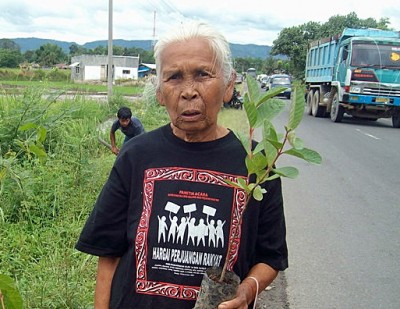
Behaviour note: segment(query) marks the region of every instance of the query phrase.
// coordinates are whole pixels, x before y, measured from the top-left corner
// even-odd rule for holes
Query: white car
[[[265,75],[262,79],[261,77],[260,84],[261,82],[261,88],[266,88],[267,82],[268,84],[269,76]]]

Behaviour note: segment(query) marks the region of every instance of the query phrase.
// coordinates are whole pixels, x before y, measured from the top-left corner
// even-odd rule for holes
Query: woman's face
[[[173,128],[174,134],[187,141],[207,141],[217,138],[217,120],[223,101],[229,101],[232,94],[234,83],[230,81],[229,85],[224,85],[222,70],[220,64],[215,63],[215,59],[214,54],[205,39],[195,38],[188,41],[172,43],[166,47],[160,56],[162,67],[161,65],[160,87],[157,93],[157,98],[161,105],[165,106],[169,114]]]

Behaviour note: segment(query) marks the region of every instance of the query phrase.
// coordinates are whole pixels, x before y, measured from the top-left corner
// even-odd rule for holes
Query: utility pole
[[[152,49],[154,49],[156,38],[155,39],[156,33],[156,11],[154,11],[153,18],[153,36],[152,45]]]
[[[109,104],[110,102],[112,97],[113,77],[113,36],[112,31],[113,27],[113,23],[112,19],[113,15],[113,0],[109,0],[109,13],[108,34],[108,62],[107,81],[108,86],[107,99]]]

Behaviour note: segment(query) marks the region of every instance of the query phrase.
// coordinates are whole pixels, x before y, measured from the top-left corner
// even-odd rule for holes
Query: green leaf
[[[43,148],[39,147],[38,146],[34,144],[30,144],[29,147],[29,151],[34,154],[38,157],[41,158],[42,156],[42,158],[47,156],[47,154]]]
[[[247,182],[246,180],[242,178],[238,178],[238,183],[241,188],[246,189],[248,188]]]
[[[26,124],[19,126],[18,130],[21,131],[25,131],[36,128],[37,126],[36,124],[32,123],[26,123]]]
[[[278,152],[274,145],[269,142],[266,140],[265,142],[264,140],[264,144],[268,167],[272,167],[277,158]]]
[[[283,168],[279,168],[273,169],[273,172],[281,176],[289,178],[295,178],[297,177],[299,173],[297,169],[298,168],[292,167],[281,167]]]
[[[278,135],[275,129],[275,128],[271,122],[267,120],[265,120],[263,124],[263,131],[262,133],[263,139],[265,138],[272,141],[278,141]]]
[[[258,118],[259,122],[267,120],[267,121],[271,121],[285,109],[286,105],[287,104],[283,101],[284,100],[272,98],[274,99],[270,99],[266,102],[257,108]],[[257,124],[257,126],[261,126],[261,122],[260,124]]]
[[[249,95],[247,92],[244,97],[244,101],[243,105],[248,119],[250,128],[254,128],[257,121],[257,110],[253,102],[253,101],[250,100]]]
[[[288,133],[288,140],[291,146],[297,149],[301,149],[304,148],[304,141],[301,139],[297,137],[295,131],[293,130]]]
[[[265,169],[261,170],[259,170],[256,174],[256,183],[263,183],[265,178],[267,178],[269,176],[269,172],[268,175],[266,172],[268,171]]]
[[[261,170],[264,170],[268,165],[268,163],[266,158],[261,152],[256,154],[255,155],[254,153],[252,157],[248,156],[247,155],[245,160],[246,162],[246,166],[248,170],[248,173],[249,175],[254,174]]]
[[[47,131],[43,126],[39,126],[37,129],[37,141],[41,143],[43,143],[45,141],[46,137]]]
[[[260,90],[259,86],[257,82],[253,77],[249,76],[247,76],[246,81],[248,90],[249,98],[249,99],[255,107],[256,106],[256,102],[258,102],[260,98],[261,94],[260,95]]]
[[[292,148],[292,149],[287,150],[283,153],[290,155],[295,156],[304,160],[311,163],[317,164],[321,164],[322,160],[322,159],[321,155],[317,152],[311,149],[305,148],[300,149],[296,149]]]
[[[0,170],[0,183],[4,178],[5,180],[5,178],[7,174],[7,169],[8,168],[4,167]]]
[[[257,102],[255,104],[257,108],[258,108],[266,102],[273,99],[275,96],[282,92],[282,91],[287,88],[281,87],[277,87],[279,88],[274,88],[264,93],[259,93],[259,98]],[[283,100],[277,99],[274,100],[278,100],[282,101]]]
[[[262,183],[268,181],[281,177],[280,176],[279,174],[272,174],[272,175],[265,179]]]
[[[12,279],[8,276],[0,274],[0,290],[3,295],[5,308],[10,309],[22,309],[23,307],[23,301],[21,296]]]
[[[264,150],[264,145],[262,143],[258,143],[254,149],[253,150],[253,154],[257,154],[257,153],[265,151]]]
[[[305,103],[304,97],[304,93],[301,92],[299,88],[295,88],[294,92],[293,93],[292,103],[289,118],[289,122],[287,126],[290,130],[294,130],[300,123],[301,122],[304,111]]]
[[[256,201],[261,201],[263,198],[263,193],[265,190],[263,192],[263,190],[259,185],[254,188],[253,195],[254,199],[258,200]]]
[[[288,88],[286,87],[275,87],[265,92],[265,93],[257,103],[256,105],[257,107],[263,103],[266,99],[269,99],[275,97],[282,92]]]

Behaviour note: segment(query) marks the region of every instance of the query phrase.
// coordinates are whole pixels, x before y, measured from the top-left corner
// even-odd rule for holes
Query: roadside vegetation
[[[93,82],[79,83],[70,80],[70,70],[59,69],[55,68],[51,69],[37,69],[27,70],[16,68],[4,68],[0,70],[0,94],[19,94],[23,93],[25,88],[30,87],[46,87],[51,90],[60,90],[66,93],[73,94],[106,94],[108,89],[107,88],[107,82]],[[134,96],[139,95],[148,79],[136,80],[117,80],[113,88],[113,94],[125,96]]]
[[[83,96],[72,99],[60,100],[56,92],[45,85],[24,88],[20,95],[8,94],[0,96],[0,240],[0,278],[11,278],[22,297],[23,308],[92,308],[95,278],[96,258],[80,253],[74,249],[74,245],[116,157],[108,149],[98,142],[98,135],[108,141],[109,126],[103,126],[107,120],[115,118],[115,113],[121,105],[129,106],[141,120],[147,131],[168,123],[168,116],[164,109],[157,104],[152,87],[144,86],[140,88],[143,95],[132,102],[118,95],[108,104],[88,99]],[[243,110],[223,109],[220,116],[223,123],[229,127],[239,130],[246,130],[246,117]],[[122,144],[123,138],[122,134],[117,134],[117,143]]]

